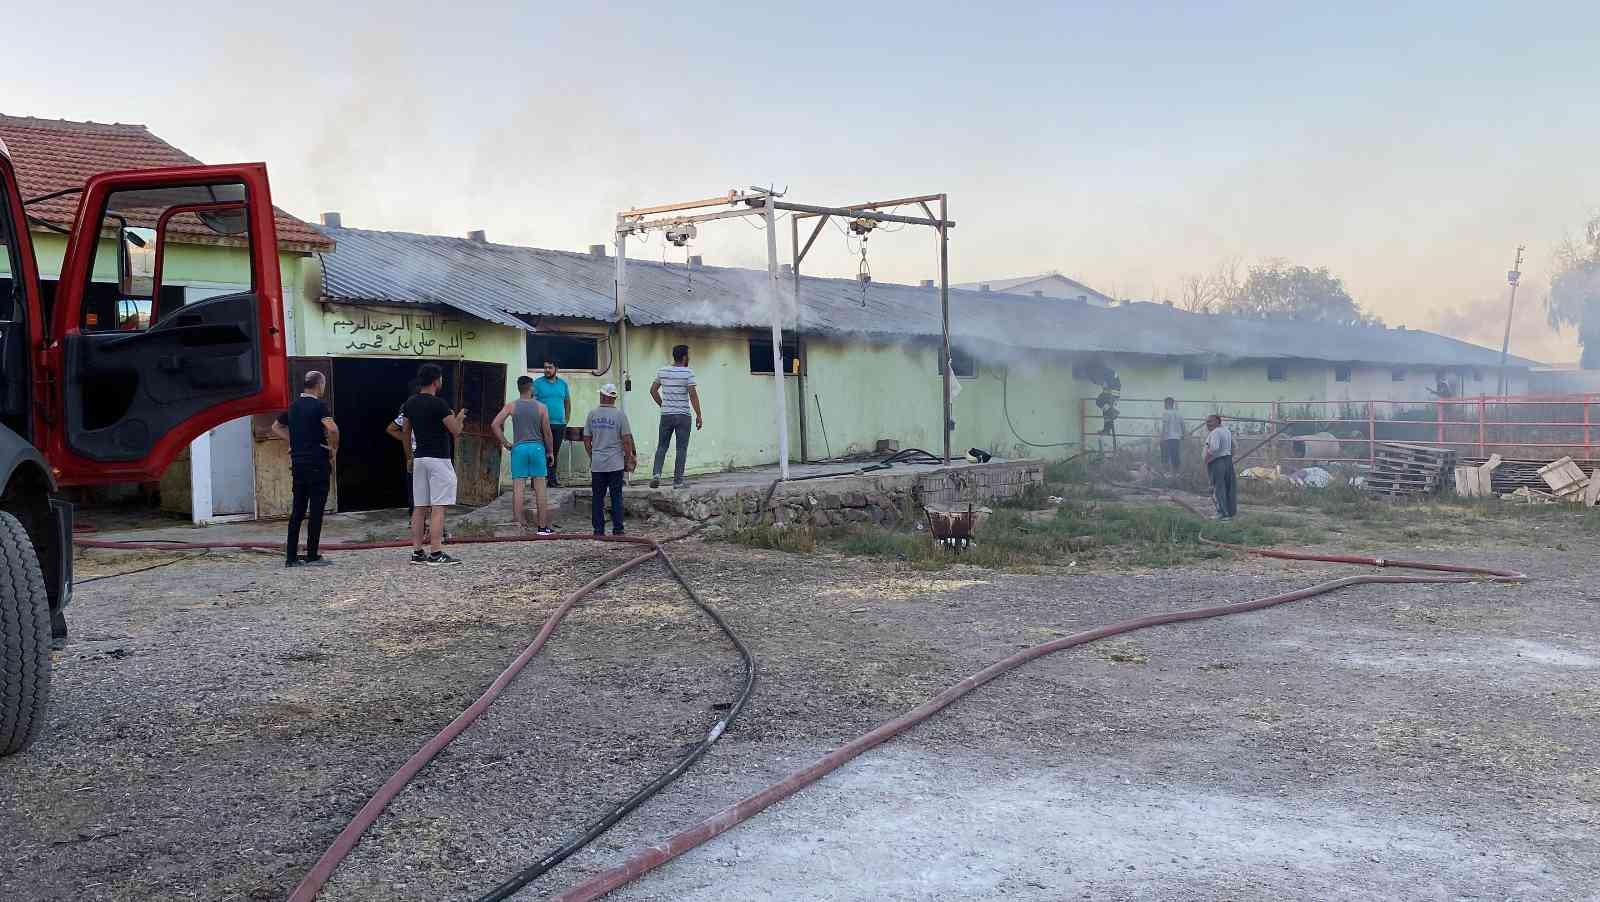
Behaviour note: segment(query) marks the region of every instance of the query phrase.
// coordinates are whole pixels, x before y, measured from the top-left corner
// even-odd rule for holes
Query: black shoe
[[[303,562],[298,559],[288,559],[285,563],[285,568],[291,568],[301,566]]]
[[[429,563],[429,555],[424,550],[414,550],[409,560],[413,564],[420,564],[424,565]]]
[[[550,527],[540,527],[537,531],[537,535],[544,536],[548,536],[555,535],[556,531]]]
[[[427,565],[431,566],[450,565],[457,565],[462,563],[462,561],[445,552],[441,551],[429,555],[426,561]]]
[[[617,529],[612,532],[612,536],[622,536],[626,535],[625,531],[621,529]]]
[[[649,487],[653,489],[659,488],[660,484],[660,479],[657,477],[652,477],[649,483]]]
[[[303,564],[309,566],[331,566],[333,563],[323,556],[321,554],[304,559]]]
[[[594,537],[598,538],[606,536],[603,530],[598,530],[593,533]]]

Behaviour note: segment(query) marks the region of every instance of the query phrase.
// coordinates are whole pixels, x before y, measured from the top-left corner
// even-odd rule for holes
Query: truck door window
[[[4,190],[0,186],[0,324],[19,320],[17,313],[20,303],[20,263],[15,239],[9,223],[9,201]]]
[[[244,186],[236,182],[222,184],[119,191],[109,195],[94,253],[89,284],[85,288],[79,327],[85,332],[139,332],[165,320],[185,305],[185,284],[199,283],[211,288],[232,288],[242,292],[255,288]]]

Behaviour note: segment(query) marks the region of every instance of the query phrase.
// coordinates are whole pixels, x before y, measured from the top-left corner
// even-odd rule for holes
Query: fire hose
[[[1119,635],[1173,623],[1197,621],[1256,611],[1359,585],[1376,584],[1417,584],[1524,581],[1527,577],[1520,572],[1463,565],[1390,560],[1366,557],[1287,552],[1208,542],[1215,545],[1253,555],[1290,560],[1354,564],[1435,572],[1443,575],[1360,574],[1335,579],[1298,590],[1237,603],[1166,612],[1123,620],[1033,646],[996,662],[948,688],[920,706],[869,731],[783,779],[652,846],[639,850],[620,864],[571,887],[555,898],[557,902],[583,902],[598,899],[727,831],[779,801],[793,795],[862,754],[922,723],[970,692],[1027,663],[1053,653]]]
[[[1200,539],[1207,544],[1261,557],[1424,571],[1435,575],[1357,574],[1319,583],[1313,586],[1247,601],[1152,614],[1118,621],[1039,644],[999,660],[946,689],[918,707],[880,725],[781,780],[650,847],[638,851],[621,864],[574,885],[555,897],[559,902],[584,902],[602,897],[725,832],[780,801],[794,795],[855,758],[921,724],[971,692],[1038,658],[1111,637],[1175,623],[1198,621],[1257,611],[1360,585],[1403,584],[1520,583],[1528,578],[1522,572],[1475,566],[1261,549]],[[392,799],[430,759],[477,718],[545,643],[563,616],[581,599],[610,580],[659,556],[672,574],[733,641],[746,661],[747,681],[738,703],[710,731],[692,758],[703,755],[739,713],[753,689],[756,665],[746,649],[713,611],[702,603],[657,542],[620,536],[611,540],[651,546],[652,550],[608,571],[566,598],[534,640],[479,699],[407,761],[362,808],[290,896],[291,902],[309,902]],[[615,810],[584,834],[502,884],[484,899],[504,899],[587,844],[671,780],[657,780]],[[276,543],[113,542],[78,540],[85,547],[176,550],[207,547],[280,549]],[[402,547],[406,542],[328,544],[323,547],[338,550]],[[523,537],[490,537],[462,542],[529,541]],[[673,769],[679,774],[694,762],[689,759]],[[588,538],[579,536],[555,536],[542,540]],[[1174,497],[1164,498],[1194,510]]]
[[[450,544],[489,544],[507,542],[581,540],[645,546],[649,550],[605,572],[565,597],[531,642],[471,705],[413,754],[372,796],[322,855],[289,896],[290,902],[311,902],[365,833],[411,780],[453,740],[477,720],[541,650],[568,612],[586,597],[619,576],[657,558],[695,604],[728,638],[742,659],[745,671],[743,687],[738,697],[695,746],[679,757],[674,765],[621,802],[579,834],[510,877],[482,897],[485,901],[506,899],[592,842],[692,767],[718,741],[743,710],[753,693],[758,666],[749,649],[715,609],[707,605],[666,553],[662,541],[641,537],[557,535],[549,536],[475,537],[450,540]],[[76,544],[83,547],[117,550],[207,551],[213,549],[282,550],[283,544],[270,542],[190,542],[173,540],[127,541],[78,539]],[[361,550],[408,547],[409,541],[323,543],[325,550]],[[685,538],[696,530],[665,540],[665,543]]]

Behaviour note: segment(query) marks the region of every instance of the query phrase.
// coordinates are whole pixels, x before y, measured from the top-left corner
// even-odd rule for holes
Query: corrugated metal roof
[[[1311,359],[1399,365],[1491,367],[1498,363],[1498,352],[1425,331],[1325,325],[1193,314],[1161,304],[1141,303],[1103,308],[1073,300],[951,289],[952,335],[957,341],[1061,352],[1140,354],[1206,358]],[[614,318],[614,258],[408,233],[326,228],[338,249],[323,256],[325,297],[331,301],[447,305],[493,321],[526,327],[518,317],[573,317],[608,322]],[[769,326],[769,278],[766,271],[705,266],[697,267],[629,259],[628,320],[636,325],[681,325],[758,329]],[[934,338],[941,333],[938,289],[878,282],[863,287],[857,280],[803,277],[797,319],[790,276],[782,277],[779,292],[786,328],[821,334],[856,334],[887,338]],[[1513,366],[1533,362],[1512,357]]]

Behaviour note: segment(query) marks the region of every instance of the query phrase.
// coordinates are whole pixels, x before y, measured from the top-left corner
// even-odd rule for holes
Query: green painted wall
[[[168,284],[200,284],[218,287],[246,287],[250,284],[248,259],[242,248],[197,245],[171,244],[166,247],[163,256],[163,281]],[[58,278],[66,246],[65,236],[49,233],[33,232],[31,236],[41,278],[53,280]],[[279,254],[281,279],[286,293],[297,293],[304,281],[303,267],[316,265],[311,258],[301,254],[284,252]],[[95,279],[106,281],[115,280],[115,243],[108,240],[101,243],[102,252],[96,254]]]

